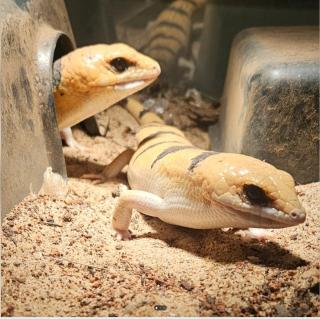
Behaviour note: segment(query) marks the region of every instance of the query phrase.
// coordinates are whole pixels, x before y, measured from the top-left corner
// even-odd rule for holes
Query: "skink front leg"
[[[88,150],[88,148],[82,145],[76,141],[74,137],[72,132],[71,127],[69,127],[62,129],[60,132],[61,139],[64,140],[67,146],[81,150]]]
[[[135,209],[144,214],[157,217],[159,213],[163,210],[164,206],[164,200],[158,196],[144,191],[136,190],[127,190],[121,194],[115,207],[112,220],[112,226],[117,234],[117,238],[122,240],[126,240],[130,239],[130,234],[128,230],[131,219],[132,209]]]

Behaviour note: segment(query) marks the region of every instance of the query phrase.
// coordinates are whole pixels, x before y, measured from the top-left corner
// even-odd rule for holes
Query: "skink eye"
[[[246,197],[251,203],[255,205],[266,206],[271,200],[265,193],[263,189],[255,185],[250,184],[248,185],[244,185],[243,188],[244,193]]]
[[[121,73],[128,69],[130,65],[133,65],[129,61],[124,58],[120,57],[119,57],[112,60],[111,60],[110,64],[117,72]]]

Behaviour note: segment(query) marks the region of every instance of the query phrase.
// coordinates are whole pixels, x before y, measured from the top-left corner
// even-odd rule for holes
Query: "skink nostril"
[[[304,210],[295,210],[291,212],[290,211],[290,216],[292,219],[299,220],[304,220],[305,218],[305,214]]]

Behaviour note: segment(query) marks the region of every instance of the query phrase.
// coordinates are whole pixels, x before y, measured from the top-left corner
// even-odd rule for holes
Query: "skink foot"
[[[102,174],[84,174],[80,177],[83,179],[89,179],[93,181],[91,182],[95,185],[103,183],[106,179],[104,175]]]
[[[246,240],[248,240],[255,239],[259,241],[263,241],[270,240],[274,235],[273,233],[266,229],[258,228],[250,228],[246,230],[241,230],[237,231],[237,235],[238,234],[243,238]]]
[[[130,240],[132,236],[131,235],[130,231],[128,230],[114,230],[114,236],[116,240],[121,240],[125,241]]]

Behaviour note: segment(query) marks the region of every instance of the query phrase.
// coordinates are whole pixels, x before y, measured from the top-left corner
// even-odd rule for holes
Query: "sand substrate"
[[[68,193],[65,198],[30,194],[8,214],[3,223],[1,236],[2,246],[2,315],[7,316],[251,316],[319,316],[319,268],[320,182],[297,187],[299,197],[307,211],[307,221],[299,226],[271,231],[272,238],[267,241],[245,240],[237,234],[220,230],[193,230],[166,224],[155,218],[147,217],[135,212],[130,227],[134,236],[131,241],[119,242],[113,238],[110,224],[113,206],[126,183],[125,174],[99,185],[93,185],[90,181],[79,178],[84,172],[95,172],[110,161],[131,142],[134,147],[134,132],[137,126],[132,119],[117,120],[115,115],[128,116],[115,109],[108,114],[108,132],[106,137],[90,137],[81,130],[74,129],[76,138],[89,149],[79,152],[66,147],[64,151],[68,165],[69,180]]]

